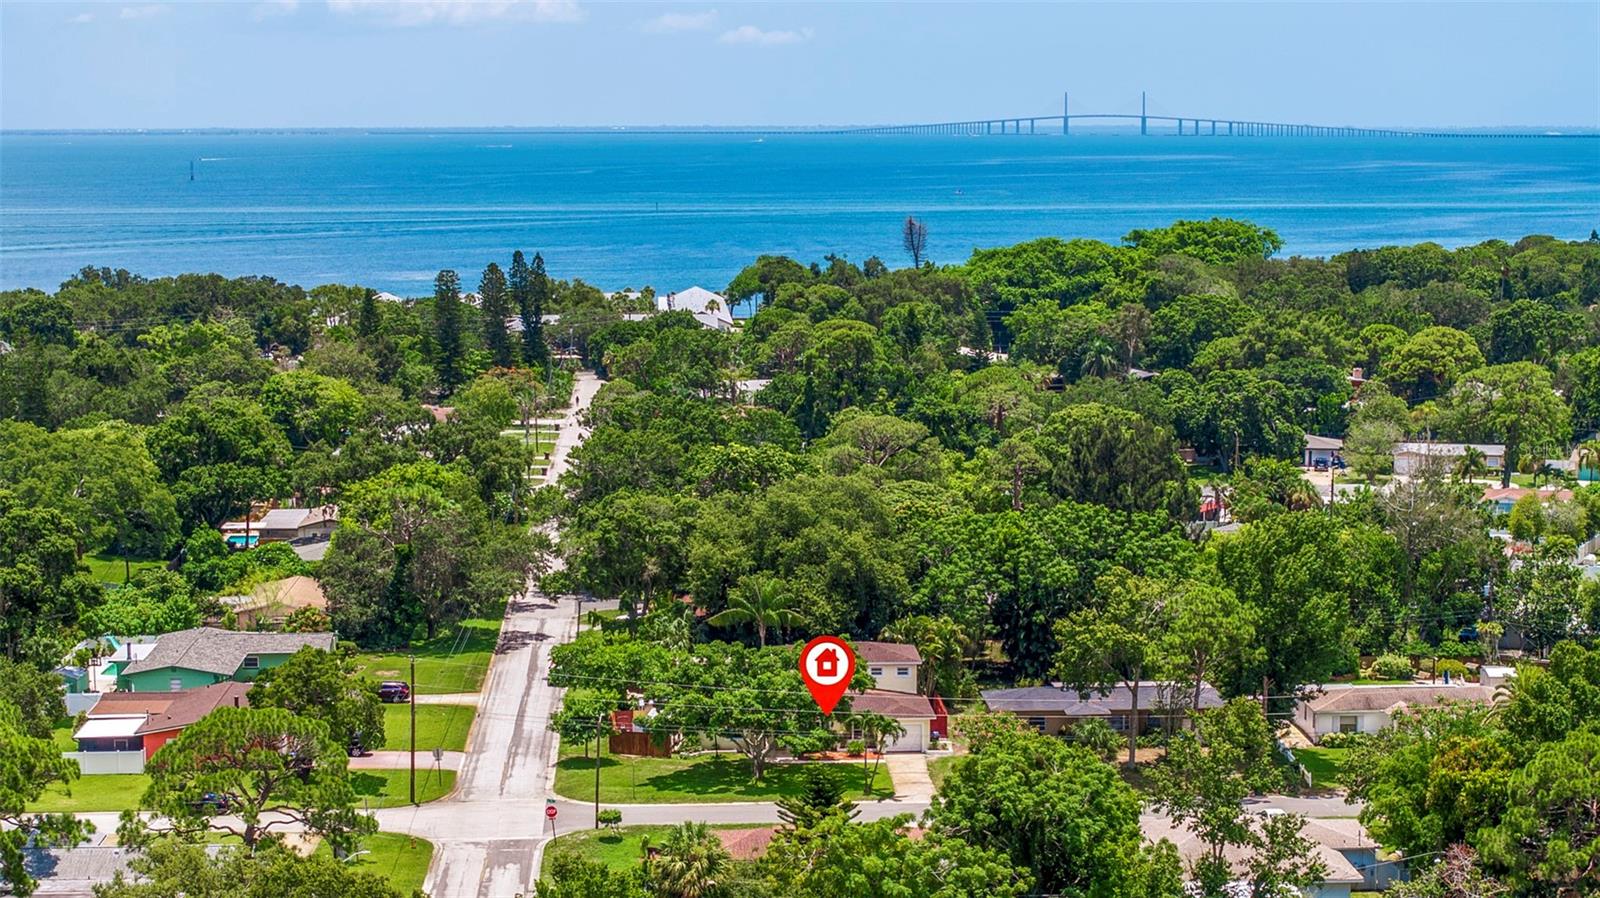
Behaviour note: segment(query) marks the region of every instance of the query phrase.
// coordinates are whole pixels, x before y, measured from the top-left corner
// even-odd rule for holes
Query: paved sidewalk
[[[409,767],[411,759],[410,751],[378,751],[366,756],[351,758],[348,767],[354,770],[404,770]],[[464,752],[448,751],[442,753],[438,766],[443,770],[459,771],[466,756]],[[433,769],[435,765],[431,750],[419,750],[416,754],[416,762],[419,775],[424,771]]]
[[[467,705],[476,706],[480,704],[481,693],[449,693],[445,694],[417,694],[416,703],[420,705]]]

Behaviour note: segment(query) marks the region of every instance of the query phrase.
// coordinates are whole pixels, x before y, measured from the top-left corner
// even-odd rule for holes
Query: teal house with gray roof
[[[283,633],[241,632],[202,627],[162,634],[149,654],[123,667],[116,677],[117,690],[134,692],[169,692],[202,687],[225,681],[250,682],[261,671],[281,664],[297,651],[308,646],[327,651],[335,649],[335,636],[331,633]]]

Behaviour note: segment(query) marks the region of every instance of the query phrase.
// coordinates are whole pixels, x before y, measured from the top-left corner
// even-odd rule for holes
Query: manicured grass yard
[[[423,885],[434,850],[433,844],[426,840],[396,833],[380,832],[360,838],[359,850],[367,852],[348,862],[354,869],[384,876],[401,895],[409,895]],[[329,855],[332,849],[324,841],[316,848],[316,854]]]
[[[420,705],[416,706],[417,732],[416,745],[419,751],[440,748],[449,751],[463,751],[477,709],[469,705]],[[383,748],[387,750],[407,750],[410,746],[410,704],[386,704],[385,709],[385,743]]]
[[[602,863],[613,869],[628,869],[638,864],[643,856],[643,842],[647,837],[652,844],[659,844],[674,827],[669,825],[624,825],[617,831],[592,828],[592,819],[578,821],[558,821],[558,825],[574,827],[571,831],[564,831],[553,841],[547,845],[541,864],[541,873],[550,868],[552,855],[575,855],[590,861]],[[758,824],[714,824],[709,829],[742,829],[754,827]]]
[[[125,582],[124,576],[125,572],[124,560],[120,556],[108,554],[86,555],[82,560],[96,580],[119,585]],[[142,570],[163,567],[167,562],[163,559],[131,558],[127,567],[130,574],[136,574]]]
[[[604,755],[600,761],[600,802],[605,803],[715,803],[770,800],[800,794],[803,784],[801,764],[770,764],[760,782],[751,779],[749,760],[738,754],[726,754],[689,757],[653,758]],[[555,792],[577,800],[592,800],[594,793],[594,758],[584,758],[580,749],[564,747],[556,769]],[[853,798],[860,798],[864,775],[860,763],[842,763],[837,765],[844,773]],[[894,787],[886,765],[881,765],[874,783],[873,794],[866,798],[892,796]]]
[[[362,653],[355,656],[357,672],[376,680],[407,680],[409,676],[408,654],[416,655],[416,687],[419,694],[479,692],[497,642],[503,615],[503,605],[496,605],[485,617],[466,620],[460,627],[465,632],[458,637],[458,628],[450,627],[431,640],[417,640],[408,650],[380,653]]]
[[[82,776],[70,783],[70,797],[60,783],[52,784],[45,789],[38,801],[28,806],[27,811],[51,813],[72,813],[98,811],[118,811],[135,807],[148,786],[151,779],[145,774],[102,774]]]
[[[350,770],[350,779],[356,795],[358,809],[374,809],[408,805],[408,788],[409,770]],[[455,771],[433,770],[430,759],[419,757],[417,775],[417,803],[424,803],[442,798],[453,789],[456,777]]]
[[[1350,749],[1323,748],[1314,747],[1294,749],[1294,754],[1301,764],[1311,773],[1314,788],[1330,788],[1340,784],[1341,780],[1340,766],[1348,755]]]
[[[66,752],[77,752],[77,745],[72,735],[75,730],[74,721],[67,719],[52,728],[52,740],[59,751]]]

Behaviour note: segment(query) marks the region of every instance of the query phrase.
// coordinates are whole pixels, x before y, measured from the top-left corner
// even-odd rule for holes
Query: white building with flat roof
[[[1395,475],[1409,476],[1419,471],[1429,459],[1436,459],[1447,468],[1465,455],[1468,448],[1475,448],[1484,455],[1486,467],[1492,472],[1503,469],[1505,461],[1505,446],[1497,444],[1476,444],[1433,442],[1401,442],[1393,450],[1394,470]]]

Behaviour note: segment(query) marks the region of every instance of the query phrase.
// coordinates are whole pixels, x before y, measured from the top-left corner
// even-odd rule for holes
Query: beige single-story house
[[[1303,453],[1302,466],[1311,469],[1318,461],[1332,466],[1335,459],[1342,457],[1343,445],[1343,439],[1311,434],[1306,434]]]
[[[259,584],[248,595],[219,596],[218,601],[222,606],[234,612],[237,627],[242,630],[253,630],[263,626],[279,624],[295,611],[305,608],[314,608],[326,611],[328,602],[319,582],[311,577],[299,575]]]
[[[1421,470],[1425,463],[1432,459],[1448,468],[1464,455],[1469,447],[1474,448],[1483,454],[1486,466],[1491,472],[1503,469],[1505,461],[1505,446],[1497,444],[1476,444],[1433,442],[1400,442],[1393,451],[1394,474],[1404,476],[1409,476]]]
[[[1129,688],[1119,685],[1102,694],[1092,691],[1084,693],[1057,683],[1053,685],[987,690],[980,693],[984,703],[991,711],[1011,713],[1024,718],[1032,726],[1047,734],[1057,735],[1083,720],[1094,718],[1106,720],[1115,731],[1126,732],[1131,725],[1141,733],[1160,728],[1162,722],[1170,718],[1176,723],[1185,724],[1194,698],[1188,688],[1155,681],[1141,681],[1138,685],[1138,721],[1130,721],[1132,701]],[[1203,710],[1222,706],[1223,701],[1216,688],[1202,683],[1199,706]]]
[[[1314,853],[1327,869],[1323,880],[1310,886],[1305,893],[1310,898],[1349,898],[1353,890],[1374,891],[1388,888],[1391,882],[1405,877],[1397,862],[1378,860],[1379,846],[1355,818],[1305,818],[1300,834],[1314,844]],[[1140,826],[1146,840],[1154,844],[1164,839],[1174,843],[1186,869],[1208,855],[1208,847],[1190,828],[1177,826],[1169,818],[1152,815],[1141,815]],[[1223,854],[1237,873],[1243,874],[1251,857],[1249,849],[1236,846],[1226,850]],[[1266,811],[1263,816],[1280,812]]]
[[[1341,685],[1325,685],[1321,694],[1297,703],[1294,722],[1314,742],[1320,742],[1322,737],[1330,733],[1377,733],[1390,725],[1395,715],[1410,709],[1433,707],[1454,701],[1487,703],[1492,700],[1493,690],[1488,687],[1463,683],[1446,685],[1417,683],[1413,684],[1365,686]]]

